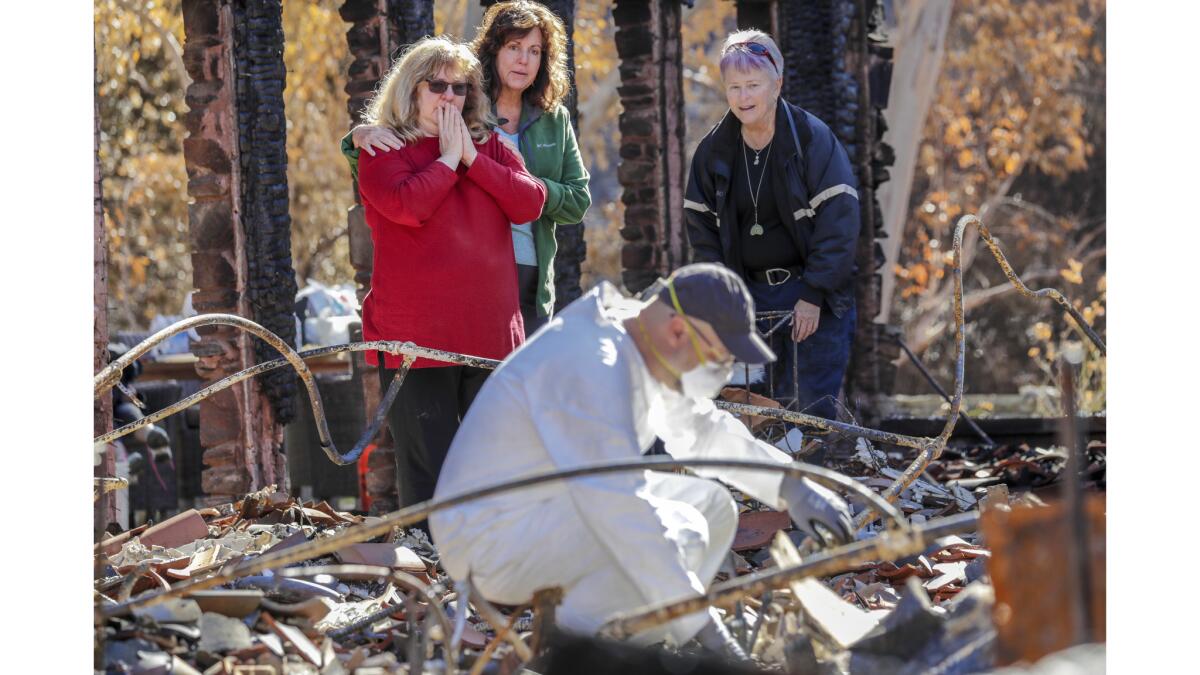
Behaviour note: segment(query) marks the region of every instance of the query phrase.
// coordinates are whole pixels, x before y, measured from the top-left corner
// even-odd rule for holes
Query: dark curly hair
[[[567,38],[564,23],[544,5],[526,0],[516,0],[492,5],[486,12],[471,47],[481,62],[483,74],[483,85],[493,102],[497,99],[501,84],[496,74],[496,57],[502,47],[511,40],[521,38],[534,28],[541,30],[543,41],[543,51],[536,78],[523,94],[523,100],[548,112],[564,100],[571,87],[566,61]]]

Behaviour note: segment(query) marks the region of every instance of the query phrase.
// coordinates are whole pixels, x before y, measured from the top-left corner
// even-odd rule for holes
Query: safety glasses
[[[692,335],[697,336],[711,351],[719,354],[720,352],[714,343],[708,339],[692,321],[691,318],[681,314],[691,331]],[[701,353],[697,345],[697,353],[704,362],[710,360],[720,365],[732,365],[735,361],[734,357],[726,351],[722,358],[710,355],[708,359]],[[696,345],[695,336],[692,342]]]
[[[743,49],[755,55],[766,57],[775,68],[778,73],[779,67],[767,47],[757,42],[741,42],[730,46],[726,52],[736,49]]]
[[[437,80],[427,79],[426,82],[430,91],[435,94],[439,95],[444,93],[449,86],[452,89],[455,96],[466,96],[471,87],[470,83],[451,83],[441,80]]]

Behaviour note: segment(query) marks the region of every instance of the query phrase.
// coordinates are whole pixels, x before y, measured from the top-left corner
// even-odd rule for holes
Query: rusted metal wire
[[[323,451],[337,464],[353,463],[374,437],[386,419],[386,413],[413,361],[417,358],[426,358],[493,370],[500,361],[421,347],[408,342],[386,341],[371,341],[309,350],[298,354],[301,359],[347,352],[380,351],[405,357],[401,369],[373,416],[371,425],[351,451],[344,454],[339,453],[332,444],[322,446]],[[157,421],[186,409],[217,392],[253,377],[287,365],[294,365],[288,357],[259,364],[230,375],[195,393],[171,405],[94,439],[95,443],[106,443],[134,432]],[[319,394],[314,398],[315,387],[309,393],[318,431],[328,428]],[[138,346],[140,347],[161,337],[157,334]]]
[[[1052,288],[1046,288],[1035,291],[1028,288],[1020,279],[1014,271],[988,229],[981,219],[974,215],[968,214],[959,219],[955,234],[955,268],[959,268],[958,260],[961,243],[962,231],[966,225],[972,223],[976,225],[982,238],[1011,284],[1025,297],[1040,299],[1049,298],[1064,308],[1083,332],[1098,349],[1102,355],[1106,355],[1106,348],[1105,344],[1062,293]],[[961,296],[961,285],[958,290]]]
[[[396,585],[405,587],[420,596],[429,606],[442,630],[443,641],[446,651],[447,673],[451,675],[455,673],[458,660],[457,649],[451,644],[452,624],[430,586],[411,574],[380,565],[350,564],[329,565],[289,568],[280,571],[277,576],[295,578],[312,577],[325,574],[337,577],[360,577],[387,578]],[[373,615],[327,634],[334,639],[340,639],[395,612],[395,606],[391,606],[386,613],[379,616]],[[413,608],[406,604],[406,615],[410,621],[415,621]]]
[[[331,537],[307,542],[273,553],[263,555],[223,569],[212,576],[182,582],[167,590],[152,593],[104,610],[106,616],[121,615],[134,607],[153,605],[168,599],[230,582],[237,578],[288,565],[331,553],[351,544],[363,542],[389,533],[395,528],[413,524],[440,510],[490,496],[548,482],[608,473],[705,467],[760,470],[807,477],[834,489],[845,489],[863,498],[869,506],[883,513],[899,529],[909,529],[911,525],[899,510],[857,481],[827,469],[801,463],[783,464],[760,461],[716,459],[679,460],[665,458],[601,463],[533,475],[439,500],[427,501],[398,510],[372,523],[353,526]]]
[[[93,496],[93,502],[97,501],[103,494],[123,489],[128,489],[129,485],[128,479],[121,477],[93,477],[93,484],[94,489]]]
[[[805,425],[825,430],[841,432],[879,442],[914,448],[924,447],[932,438],[910,436],[877,430],[784,409],[763,407],[723,400],[713,401],[717,407],[737,415],[748,415],[764,417]]]
[[[679,600],[647,607],[609,621],[601,630],[602,635],[617,639],[625,639],[671,620],[715,606],[728,606],[744,598],[757,596],[800,579],[834,575],[874,561],[895,559],[920,553],[933,541],[945,536],[973,531],[978,527],[978,512],[971,512],[933,520],[904,532],[890,532],[874,538],[855,542],[814,554],[798,565],[771,569],[740,577],[715,585],[706,593]]]

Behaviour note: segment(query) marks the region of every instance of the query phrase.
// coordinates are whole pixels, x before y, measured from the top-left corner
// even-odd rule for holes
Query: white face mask
[[[682,393],[686,396],[697,398],[713,399],[719,394],[723,387],[729,383],[732,377],[733,364],[729,363],[722,365],[710,361],[699,365],[681,374],[680,380]]]

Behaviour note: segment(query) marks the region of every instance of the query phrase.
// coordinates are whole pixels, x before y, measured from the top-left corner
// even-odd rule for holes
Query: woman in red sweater
[[[545,201],[545,189],[491,131],[496,124],[482,88],[480,63],[467,47],[440,37],[419,40],[395,63],[368,109],[367,122],[392,128],[406,142],[402,149],[359,158],[359,190],[375,247],[372,286],[363,303],[363,339],[411,341],[422,346],[501,360],[523,342],[524,330],[519,305],[510,223],[536,221]],[[420,358],[415,361],[388,416],[396,447],[397,480],[401,507],[431,499],[446,452],[464,414],[490,371]],[[401,363],[400,357],[367,353],[367,363],[380,366],[381,386],[386,390]]]

